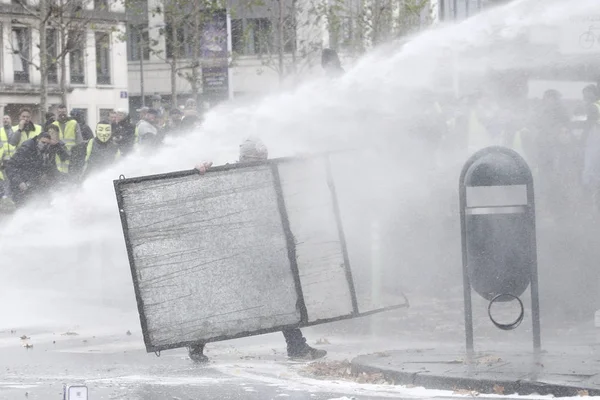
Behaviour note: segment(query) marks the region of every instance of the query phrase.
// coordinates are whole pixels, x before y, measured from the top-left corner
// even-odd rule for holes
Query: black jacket
[[[27,183],[30,187],[38,189],[49,187],[62,177],[56,166],[56,155],[58,155],[62,161],[66,160],[70,157],[63,142],[49,147],[46,151],[42,152],[37,148],[37,138],[33,138],[24,142],[17,150],[10,160],[6,164],[6,170],[11,186],[15,187],[22,183]]]
[[[114,163],[116,160],[119,149],[118,145],[111,140],[106,143],[101,142],[95,138],[93,141],[91,152],[87,161],[86,164],[84,176],[86,176],[93,172],[97,171]],[[87,146],[86,148],[86,157],[87,155]]]
[[[91,128],[85,123],[80,123],[80,127],[83,140],[86,141],[87,141],[94,138],[94,134]]]
[[[113,129],[112,136],[114,140],[118,145],[120,150],[123,155],[127,154],[133,150],[134,143],[135,139],[135,125],[131,124],[130,117],[128,117],[123,120],[113,125]]]

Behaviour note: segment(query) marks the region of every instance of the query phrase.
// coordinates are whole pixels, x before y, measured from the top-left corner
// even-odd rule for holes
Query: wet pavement
[[[591,347],[589,352],[580,353],[568,348],[548,350],[537,356],[530,350],[517,351],[513,350],[484,352],[474,354],[470,359],[466,357],[464,350],[443,350],[430,348],[380,352],[376,354],[360,356],[352,360],[352,368],[355,373],[381,373],[388,379],[398,384],[422,386],[433,389],[460,391],[471,391],[475,393],[528,395],[529,394],[552,395],[556,397],[565,397],[583,395],[600,396],[600,355]]]
[[[146,353],[136,320],[101,330],[78,328],[72,330],[22,329],[0,332],[0,399],[62,399],[63,384],[85,384],[90,389],[90,399],[156,400],[163,399],[277,399],[281,398],[326,400],[330,399],[437,398],[464,397],[459,385],[440,386],[432,379],[424,379],[446,371],[464,369],[464,332],[460,300],[419,299],[413,296],[410,309],[384,313],[375,316],[303,329],[310,345],[329,351],[326,361],[351,360],[362,354],[376,354],[374,360],[389,368],[391,363],[419,374],[419,378],[411,381],[395,380],[409,385],[366,384],[334,376],[317,378],[306,373],[307,363],[291,362],[286,358],[284,337],[279,333],[209,344],[205,353],[212,359],[208,365],[195,365],[188,358],[184,349],[163,352],[160,357]],[[562,383],[566,379],[582,379],[600,370],[597,358],[598,331],[589,320],[579,325],[565,323],[553,327],[547,320],[543,322],[542,336],[544,349],[548,350],[544,360],[546,384]],[[485,314],[475,301],[475,348],[484,354],[491,365],[485,372],[488,382],[503,387],[504,397],[513,397],[509,381],[520,382],[524,377],[520,374],[510,374],[510,369],[519,362],[522,368],[532,367],[527,355],[531,352],[531,322],[526,319],[517,331],[501,332],[490,326]],[[430,358],[407,367],[410,355]],[[582,364],[562,376],[577,360]],[[551,349],[560,350],[560,354],[551,353]],[[442,387],[447,390],[428,390]],[[561,361],[565,366],[558,370]]]

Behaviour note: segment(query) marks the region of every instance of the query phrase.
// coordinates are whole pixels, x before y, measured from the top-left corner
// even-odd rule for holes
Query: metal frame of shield
[[[211,168],[201,177],[195,170],[116,180],[114,184],[146,349],[151,352],[188,346],[195,343],[225,340],[359,317],[409,306],[405,296],[401,302],[373,309],[362,307],[357,297],[331,164],[331,154],[308,158],[281,158],[261,162],[230,164]]]
[[[468,355],[474,352],[473,323],[471,293],[472,289],[489,301],[488,314],[493,324],[500,329],[509,330],[516,328],[523,318],[524,311],[522,303],[518,297],[530,286],[534,352],[540,354],[541,344],[535,214],[535,204],[533,178],[526,161],[514,150],[498,146],[483,148],[470,157],[463,167],[459,182],[459,189],[465,319],[466,347]],[[500,324],[491,316],[491,305],[503,299],[516,299],[521,309],[520,315],[512,324]],[[513,265],[518,258],[515,254],[524,255],[521,259],[522,264]],[[469,244],[475,242],[482,243],[480,247],[470,248]],[[474,260],[488,265],[468,265]],[[501,262],[503,271],[496,269]],[[520,246],[519,250],[510,246]],[[470,185],[475,180],[477,184]],[[489,251],[491,246],[494,251]]]

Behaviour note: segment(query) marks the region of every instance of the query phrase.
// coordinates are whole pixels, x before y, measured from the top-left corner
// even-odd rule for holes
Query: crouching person
[[[323,357],[328,353],[324,350],[313,348],[307,344],[300,329],[295,328],[283,330],[282,332],[286,341],[288,357],[295,359],[312,360],[318,359]],[[243,163],[261,161],[266,161],[268,157],[268,152],[266,147],[259,139],[247,139],[240,147],[239,163]],[[199,363],[203,363],[208,362],[208,358],[204,353],[205,343],[199,342],[189,347],[189,355],[192,360]],[[201,175],[204,173],[212,166],[212,162],[204,162],[199,164],[195,167]]]
[[[45,193],[59,183],[64,182],[64,176],[57,169],[57,159],[66,162],[69,157],[65,144],[59,140],[57,129],[49,127],[49,132],[43,132],[31,139],[25,140],[6,164],[6,171],[10,184],[11,195],[16,206],[22,208],[31,198]]]

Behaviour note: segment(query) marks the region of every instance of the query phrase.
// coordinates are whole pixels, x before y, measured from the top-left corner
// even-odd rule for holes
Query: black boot
[[[195,362],[198,363],[207,363],[210,359],[205,355],[203,353],[205,345],[204,343],[199,343],[194,345],[193,345],[188,348],[189,354],[190,359]]]
[[[286,340],[288,357],[296,359],[311,360],[315,360],[323,357],[328,353],[324,350],[316,349],[311,347],[306,343],[306,339],[304,338],[300,329],[291,329],[282,331]]]

